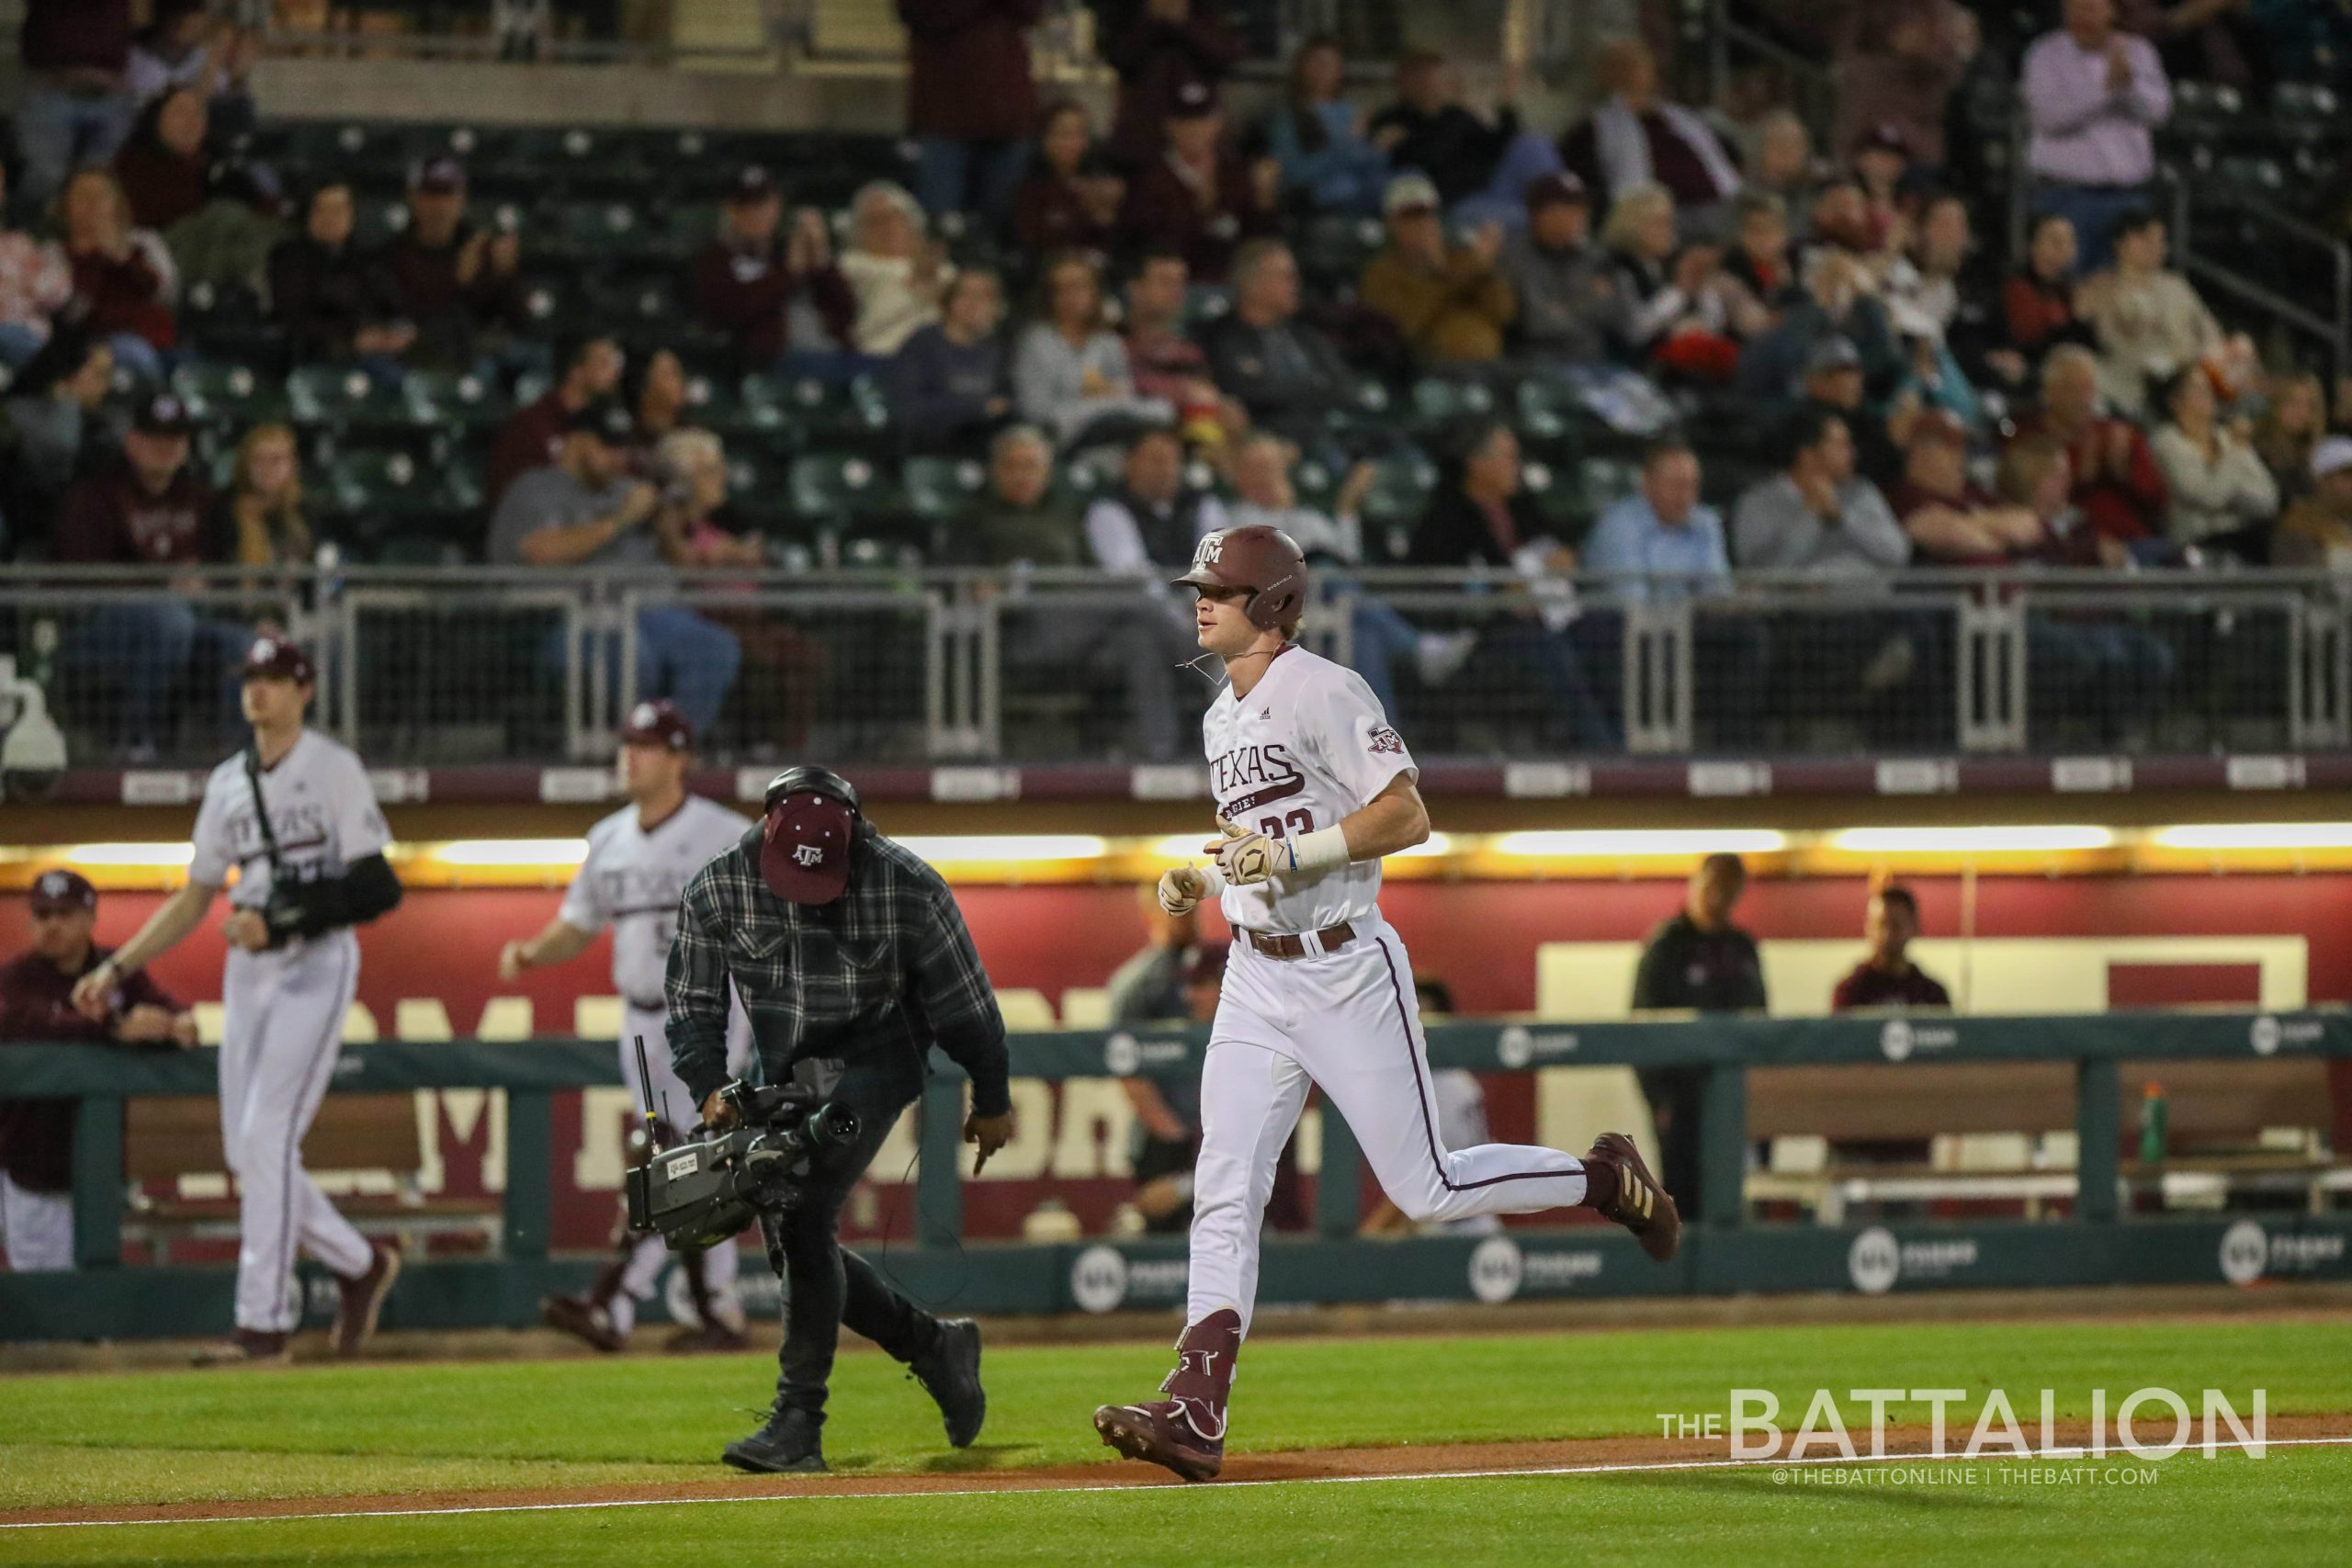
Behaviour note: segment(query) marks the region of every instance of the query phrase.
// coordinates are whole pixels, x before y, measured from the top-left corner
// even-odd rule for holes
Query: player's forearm
[[[1339,824],[1351,863],[1380,859],[1424,842],[1429,837],[1430,826],[1426,809],[1413,783],[1400,777],[1378,796]]]
[[[131,939],[119,947],[107,961],[119,974],[130,974],[141,969],[188,936],[201,921],[219,888],[192,881],[171,894]]]
[[[552,920],[540,931],[521,944],[518,955],[525,968],[532,968],[561,964],[580,955],[594,942],[595,933],[579,929],[559,918]]]

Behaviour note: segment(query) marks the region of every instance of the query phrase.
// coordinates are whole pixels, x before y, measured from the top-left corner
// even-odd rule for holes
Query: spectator
[[[1621,299],[1608,259],[1590,241],[1590,209],[1585,186],[1574,175],[1564,172],[1537,178],[1527,189],[1528,222],[1505,239],[1498,265],[1516,299],[1521,343],[1528,359],[1541,366],[1597,367],[1606,362],[1612,341],[1620,330]]]
[[[263,423],[250,430],[237,446],[229,489],[219,499],[208,525],[212,536],[210,553],[214,559],[257,567],[302,568],[311,563],[312,532],[305,513],[298,450],[292,429],[281,423]]]
[[[1141,578],[1157,584],[1162,576],[1190,562],[1199,538],[1230,525],[1223,504],[1213,492],[1185,483],[1183,446],[1174,431],[1161,428],[1138,431],[1126,445],[1119,485],[1092,501],[1084,514],[1083,528],[1095,564],[1110,576]],[[1188,614],[1178,617],[1189,626],[1193,618]]]
[[[1235,246],[1244,239],[1272,231],[1276,226],[1279,172],[1269,158],[1253,164],[1225,141],[1225,119],[1213,88],[1193,82],[1177,90],[1167,110],[1163,155],[1142,164],[1125,193],[1119,229],[1130,248],[1165,247],[1183,254],[1194,277],[1210,282],[1224,281]]]
[[[1204,344],[1215,384],[1241,403],[1254,424],[1275,431],[1313,454],[1329,442],[1325,412],[1346,402],[1354,377],[1328,338],[1298,318],[1300,276],[1295,258],[1280,240],[1246,243],[1234,255],[1231,310],[1204,332]]]
[[[667,437],[689,427],[688,415],[694,400],[694,389],[679,355],[672,349],[661,346],[625,362],[618,384],[620,405],[628,422],[631,470],[641,474],[659,470],[658,449]]]
[[[1197,1135],[1199,1110],[1197,1075],[1164,1078],[1131,1075],[1119,1080],[1135,1117],[1129,1164],[1137,1184],[1136,1205],[1149,1230],[1189,1221],[1191,1203],[1190,1176]],[[1190,1017],[1187,979],[1200,965],[1199,919],[1196,909],[1174,916],[1159,908],[1157,898],[1147,889],[1140,898],[1148,943],[1120,965],[1105,985],[1114,1022],[1123,1027]]]
[[[466,220],[467,182],[464,165],[452,156],[427,159],[410,173],[407,197],[411,221],[379,253],[401,318],[415,330],[405,361],[418,368],[475,370],[488,339],[520,323],[524,314],[519,281],[520,233],[502,216],[495,231],[476,227]]]
[[[2068,343],[2088,344],[2094,341],[2091,327],[2077,315],[2075,269],[2078,249],[2073,221],[2060,213],[2047,213],[2032,220],[2025,266],[2007,280],[2003,294],[2006,345],[2018,356],[2028,376],[2038,373],[2042,358],[2052,347]],[[2024,384],[2026,374],[2007,378],[2013,387]]]
[[[78,166],[109,162],[130,132],[137,107],[125,78],[134,33],[131,0],[27,0],[20,36],[20,58],[26,76],[16,115],[16,142],[23,161],[22,197],[28,204],[46,205]]]
[[[1805,121],[1792,110],[1783,107],[1770,111],[1757,122],[1744,190],[1752,195],[1778,199],[1793,238],[1804,238],[1796,228],[1808,220],[1821,173]]]
[[[1970,257],[1973,242],[1966,201],[1948,192],[1929,197],[1920,208],[1910,243],[1892,262],[1883,284],[1883,296],[1898,328],[1911,333],[1930,332],[1940,341],[1946,338],[1960,321],[1962,302],[1962,274]]]
[[[1747,885],[1747,870],[1737,854],[1720,852],[1706,855],[1690,878],[1683,908],[1651,931],[1640,955],[1630,1006],[1637,1011],[1762,1012],[1768,1005],[1757,940],[1733,922],[1733,914]],[[1651,1108],[1660,1144],[1662,1182],[1686,1212],[1702,1213],[1700,1190],[1702,1168],[1699,1121],[1703,1074],[1695,1068],[1640,1069],[1637,1075]]]
[[[96,889],[76,872],[53,868],[33,879],[28,897],[32,945],[0,970],[0,1043],[77,1043],[188,1048],[198,1043],[193,1013],[162,990],[143,969],[124,976],[105,1021],[94,1023],[71,1004],[72,985],[112,953],[95,944]],[[20,1274],[74,1268],[74,1140],[80,1102],[69,1099],[0,1100],[0,1235],[5,1235],[8,1271]]]
[[[1832,413],[1843,422],[1853,440],[1857,470],[1868,483],[1883,486],[1893,481],[1902,464],[1901,444],[1887,417],[1867,401],[1865,378],[1860,351],[1850,340],[1832,334],[1815,342],[1799,384],[1797,407],[1781,412],[1781,421],[1809,409]]]
[[[1122,963],[1105,983],[1106,1000],[1114,1024],[1125,1025],[1160,1021],[1179,1015],[1183,1009],[1182,977],[1189,953],[1200,941],[1200,919],[1197,907],[1174,915],[1161,908],[1153,889],[1139,887],[1137,901],[1146,930],[1146,944]],[[1130,1088],[1131,1101],[1137,1097]]]
[[[401,320],[390,278],[376,257],[360,251],[354,242],[356,205],[350,186],[331,178],[311,193],[301,234],[283,240],[270,254],[269,295],[274,314],[288,329],[289,350],[296,364],[355,361],[377,375],[397,377],[400,358],[415,342],[415,328]]]
[[[2280,510],[2278,484],[2243,431],[2218,421],[2212,383],[2204,368],[2193,365],[2176,373],[2164,389],[2163,404],[2170,417],[2150,444],[2169,495],[2165,534],[2178,545],[2223,551],[2256,565],[2267,561],[2270,530]]]
[[[1385,198],[1387,243],[1365,265],[1358,289],[1363,305],[1390,321],[1419,363],[1431,369],[1490,366],[1501,357],[1503,332],[1517,313],[1512,288],[1496,267],[1504,238],[1499,223],[1484,222],[1465,244],[1449,245],[1440,213],[1436,187],[1426,175],[1409,171],[1392,179]]]
[[[1515,100],[1521,87],[1518,65],[1504,65],[1498,107],[1489,121],[1453,100],[1445,60],[1434,51],[1414,48],[1399,57],[1396,73],[1396,100],[1371,120],[1368,140],[1386,156],[1392,171],[1419,170],[1435,184],[1450,218],[1465,222],[1498,220],[1509,226],[1522,220],[1524,190],[1531,181],[1562,167],[1557,151],[1540,136],[1522,131]]]
[[[1037,122],[1038,106],[1027,33],[1046,11],[1045,0],[898,0],[897,11],[909,37],[905,127],[919,147],[918,187],[923,210],[934,217],[975,209],[1000,220],[1006,215],[1022,172],[1026,140]]]
[[[2268,51],[2253,15],[2256,8],[2246,0],[2119,0],[2119,21],[2125,31],[2145,37],[2156,45],[2169,78],[2216,83],[2245,92],[2255,87],[2256,62],[2267,65]],[[2326,10],[2323,6],[2297,9]]]
[[[1908,945],[1918,936],[1920,919],[1916,897],[1906,886],[1888,886],[1873,892],[1866,908],[1864,938],[1870,952],[1864,960],[1835,985],[1831,1004],[1833,1013],[1861,1010],[1949,1010],[1951,1001],[1945,987],[1916,965],[1908,956]]]
[[[1125,344],[1136,393],[1174,406],[1187,438],[1213,447],[1247,426],[1249,417],[1238,403],[1224,396],[1210,378],[1205,352],[1184,333],[1189,292],[1189,268],[1181,254],[1163,248],[1144,254],[1126,288]]]
[[[2064,214],[2074,223],[2086,267],[2096,272],[2109,262],[2114,226],[2124,215],[2145,207],[2154,170],[2153,131],[2170,117],[2172,92],[2155,46],[2116,28],[2115,0],[2064,0],[2063,27],[2038,39],[2024,56],[2022,92],[2031,134],[2027,152],[2027,168],[2035,180],[2034,210]]]
[[[2206,365],[2223,377],[2234,374],[2219,324],[2182,274],[2165,269],[2166,233],[2164,220],[2148,212],[2124,216],[2115,229],[2115,268],[2090,280],[2081,292],[2082,312],[2093,328],[2101,352],[2102,391],[2118,413],[2136,420],[2147,412],[2152,382],[2163,381],[2185,367]]]
[[[2274,564],[2288,569],[2323,569],[2338,573],[2352,573],[2352,437],[2330,434],[2318,442],[2311,457],[2311,491],[2290,508],[2279,525],[2273,553]]]
[[[1744,193],[1736,203],[1736,223],[1735,244],[1724,264],[1724,271],[1767,312],[1781,312],[1802,301],[1806,295],[1796,280],[1791,251],[1788,209],[1779,195],[1753,190]]]
[[[60,326],[16,377],[0,409],[13,461],[5,466],[7,486],[5,511],[13,555],[45,558],[51,551],[57,512],[69,488],[90,466],[90,456],[108,444],[98,413],[110,389],[114,360],[107,341],[71,322]]]
[[[1280,167],[1285,203],[1300,203],[1310,212],[1366,217],[1379,211],[1390,165],[1386,153],[1368,139],[1363,111],[1343,96],[1346,61],[1337,37],[1320,33],[1302,43],[1293,57],[1283,97],[1268,118],[1266,131],[1269,151]]]
[[[1874,126],[1891,129],[1912,162],[1932,168],[1946,163],[1945,121],[1948,102],[1976,50],[1973,19],[1953,0],[1890,0],[1856,7],[1834,63],[1835,145],[1850,145]]]
[[[143,106],[173,88],[190,87],[204,95],[209,102],[215,131],[224,139],[250,134],[254,126],[254,107],[247,83],[259,49],[257,34],[227,17],[215,17],[207,0],[154,0],[152,23],[139,33],[130,52],[126,79],[133,97]]]
[[[869,359],[888,358],[917,330],[939,320],[939,301],[954,272],[944,247],[926,236],[924,212],[904,188],[884,180],[862,186],[852,201],[853,243],[838,263],[856,299],[857,310],[850,340],[855,353]]]
[[[1017,192],[1013,207],[1013,233],[1021,250],[1035,256],[1074,248],[1106,257],[1114,245],[1118,217],[1126,185],[1106,153],[1095,146],[1091,117],[1082,104],[1065,99],[1046,111],[1035,155]]]
[[[1941,567],[1983,568],[2033,561],[2053,564],[2097,564],[2096,554],[2068,557],[2067,547],[2091,547],[2092,536],[2080,529],[2071,536],[2051,531],[2063,524],[2065,485],[2062,477],[2055,493],[2059,505],[2047,519],[2031,503],[2034,483],[2029,480],[2022,498],[2003,504],[1968,478],[1966,430],[1949,416],[1927,415],[1915,423],[1904,457],[1903,479],[1889,492],[1889,502],[1921,563]]]
[[[1853,177],[1861,188],[1867,206],[1871,252],[1892,255],[1898,247],[1909,209],[1905,199],[1912,195],[1908,182],[1911,170],[1910,152],[1900,129],[1889,123],[1869,127],[1853,145],[1851,166]]]
[[[1136,395],[1122,340],[1105,325],[1101,275],[1092,262],[1074,252],[1048,258],[1043,268],[1039,316],[1021,333],[1011,371],[1015,404],[1023,419],[1052,429],[1063,447],[1126,437],[1139,423],[1167,423],[1174,412],[1166,402]]]
[[[887,380],[894,421],[913,452],[977,454],[1012,412],[1009,354],[1002,330],[1003,302],[1000,275],[989,267],[966,267],[949,284],[943,299],[941,321],[913,333],[888,364]]]
[[[1452,456],[1450,480],[1442,483],[1413,536],[1407,556],[1410,565],[1451,569],[1502,569],[1522,580],[1527,601],[1485,619],[1474,658],[1477,664],[1498,669],[1516,684],[1532,684],[1545,700],[1546,713],[1539,736],[1548,747],[1611,751],[1620,744],[1619,733],[1594,694],[1576,637],[1577,620],[1571,579],[1578,569],[1576,551],[1558,539],[1523,489],[1519,442],[1509,423],[1492,420],[1464,433]]]
[[[1736,558],[1746,568],[1798,574],[1822,581],[1880,581],[1907,565],[1909,544],[1878,488],[1857,473],[1855,443],[1849,423],[1830,408],[1811,405],[1797,414],[1786,440],[1787,461],[1783,472],[1757,484],[1741,496],[1734,514]]]
[[[1013,589],[1001,601],[1005,671],[1012,681],[1050,679],[1066,687],[1074,673],[1112,683],[1122,691],[1125,743],[1132,757],[1157,761],[1173,758],[1182,743],[1175,671],[1194,654],[1193,635],[1160,615],[1062,603],[1034,595],[1023,580],[1033,568],[1073,571],[1087,565],[1083,528],[1052,487],[1052,446],[1034,426],[1015,425],[1001,433],[991,445],[988,494],[981,507],[962,527],[952,551],[956,563],[1013,569]]]
[[[163,379],[166,355],[177,344],[177,324],[172,309],[177,279],[168,252],[158,236],[130,224],[127,202],[114,175],[104,169],[85,168],[74,173],[67,182],[62,201],[63,249],[73,272],[75,312],[96,332],[107,337],[118,365],[149,384]]]
[[[1661,185],[1678,207],[1689,210],[1696,232],[1719,232],[1727,213],[1718,212],[1740,189],[1740,176],[1718,139],[1696,113],[1662,98],[1656,59],[1640,38],[1625,37],[1604,42],[1596,58],[1597,88],[1602,101],[1589,118],[1565,134],[1560,150],[1565,164],[1611,205],[1636,187]]]
[[[2039,530],[2019,530],[2002,558],[2065,565],[2117,569],[2130,564],[2131,554],[2120,542],[2097,534],[2073,498],[2075,479],[2072,459],[2064,445],[2045,434],[2012,440],[2001,452],[1996,476],[1996,504],[2024,510],[2033,517]],[[1965,457],[1951,466],[1954,475],[1964,475]],[[1955,478],[1946,489],[1954,491],[1965,481]]]
[[[740,578],[707,586],[743,603],[706,602],[704,619],[735,638],[742,653],[734,694],[747,729],[761,743],[794,750],[805,745],[817,716],[831,665],[827,645],[789,620],[789,613],[751,602],[758,584]],[[765,542],[757,532],[735,533],[724,522],[729,487],[726,452],[720,438],[707,431],[679,426],[663,434],[653,447],[650,468],[661,492],[662,512],[654,527],[668,564],[687,570],[758,572],[767,565]],[[663,350],[647,361],[655,365],[668,355]]]
[[[52,319],[74,298],[74,272],[62,248],[55,242],[0,225],[0,365],[11,370],[22,369],[49,339]],[[0,209],[6,206],[6,190],[5,164],[0,164]]]
[[[1736,373],[1736,388],[1743,396],[1758,401],[1787,397],[1800,380],[1817,348],[1829,338],[1844,338],[1852,344],[1860,359],[1866,391],[1891,388],[1903,375],[1906,362],[1886,308],[1872,291],[1876,285],[1866,264],[1851,251],[1833,243],[1818,243],[1808,250],[1800,267],[1802,296],[1787,302],[1777,323],[1751,335],[1740,352]]]
[[[2143,432],[2129,421],[2105,416],[2099,409],[2100,366],[2089,350],[2068,344],[2047,354],[2042,364],[2041,409],[2019,422],[2018,437],[2049,434],[2068,451],[2074,500],[2096,534],[2134,550],[2161,536],[2168,496],[2163,475]]]
[[[216,297],[240,291],[259,302],[266,297],[268,257],[288,232],[284,188],[276,171],[267,164],[234,156],[213,164],[207,173],[203,207],[173,225],[165,237],[185,288],[209,288]]]
[[[523,474],[555,463],[565,445],[567,432],[580,412],[613,396],[619,385],[626,361],[617,341],[607,332],[565,339],[557,345],[554,361],[557,378],[540,398],[513,413],[498,434],[491,453],[485,484],[487,504],[495,512],[507,489]]]
[[[658,585],[667,574],[662,569],[681,548],[685,520],[678,508],[662,508],[655,488],[627,476],[625,451],[616,438],[628,421],[616,405],[594,400],[571,411],[553,462],[521,473],[506,489],[494,509],[486,554],[494,566],[594,567],[626,575],[633,586]],[[739,639],[697,613],[674,604],[658,604],[642,606],[637,614],[639,700],[667,696],[700,734],[711,734],[741,661]],[[548,649],[552,662],[565,652],[560,635]]]
[[[1655,442],[1644,452],[1639,489],[1604,510],[1583,545],[1582,565],[1616,604],[1668,603],[1730,592],[1732,585],[1721,515],[1701,502],[1701,464],[1695,452],[1679,439]],[[1742,748],[1757,744],[1768,708],[1769,644],[1758,618],[1736,615],[1695,616],[1691,631],[1701,712],[1713,721],[1714,739],[1726,747]],[[1592,662],[1600,671],[1616,671],[1605,629],[1620,623],[1612,610],[1598,616]]]
[[[1125,26],[1107,39],[1102,59],[1118,73],[1118,95],[1110,141],[1114,154],[1138,169],[1158,159],[1165,143],[1164,127],[1176,114],[1188,89],[1213,88],[1243,56],[1243,45],[1206,5],[1195,8],[1191,0],[1145,0]]]
[[[166,392],[143,400],[122,441],[123,462],[76,482],[65,498],[56,528],[55,555],[60,563],[196,567],[206,564],[211,495],[187,466],[192,425],[182,401]],[[68,637],[62,657],[69,666],[121,694],[118,743],[132,761],[152,760],[174,710],[174,691],[194,668],[217,702],[214,715],[223,728],[237,722],[240,665],[250,638],[245,628],[200,618],[192,599],[201,581],[177,580],[170,596],[110,604],[94,613]]]
[[[1610,251],[1617,293],[1627,303],[1620,323],[1626,349],[1658,371],[1713,385],[1729,380],[1738,364],[1739,349],[1732,335],[1740,324],[1761,327],[1761,309],[1723,272],[1721,252],[1703,243],[1680,248],[1673,197],[1661,185],[1648,184],[1624,188],[1611,208],[1601,239]]]
[[[1228,513],[1232,526],[1267,525],[1287,533],[1320,571],[1325,592],[1351,599],[1352,666],[1372,688],[1385,713],[1397,713],[1395,666],[1408,659],[1423,687],[1433,692],[1453,677],[1476,646],[1476,632],[1438,633],[1419,630],[1386,604],[1346,581],[1345,570],[1363,564],[1361,505],[1378,475],[1374,464],[1357,463],[1340,486],[1329,514],[1299,504],[1289,476],[1297,450],[1278,435],[1258,430],[1242,438],[1232,452],[1230,477],[1237,499]]]
[[[117,155],[113,165],[129,202],[134,224],[161,232],[204,206],[209,162],[204,150],[209,122],[205,95],[190,87],[169,89],[142,108],[130,134]]]
[[[782,192],[764,168],[746,164],[729,186],[718,235],[700,253],[695,270],[695,309],[703,324],[732,335],[741,367],[754,374],[798,365],[822,380],[852,336],[859,310],[858,299],[833,260],[831,239],[822,214],[808,207],[795,212],[789,240],[780,238],[785,209]]]
[[[2267,404],[2255,424],[2251,444],[2267,465],[2283,499],[2292,502],[2309,491],[2312,483],[2311,459],[2321,438],[2326,434],[2325,393],[2320,377],[2307,372],[2274,378]]]

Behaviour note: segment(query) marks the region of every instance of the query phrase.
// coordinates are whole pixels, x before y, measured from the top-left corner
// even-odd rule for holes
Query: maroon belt
[[[1256,952],[1271,959],[1291,961],[1315,955],[1302,934],[1262,932],[1243,928],[1242,934]],[[1336,952],[1356,938],[1356,933],[1350,922],[1342,921],[1313,933],[1322,953]]]

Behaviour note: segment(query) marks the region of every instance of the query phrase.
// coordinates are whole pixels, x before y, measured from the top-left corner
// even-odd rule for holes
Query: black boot
[[[908,1363],[910,1372],[931,1393],[940,1408],[949,1443],[956,1449],[968,1447],[976,1438],[985,1419],[987,1400],[979,1377],[981,1340],[978,1325],[969,1318],[942,1321],[932,1350]]]
[[[778,1403],[761,1429],[727,1446],[722,1455],[725,1461],[735,1468],[757,1473],[821,1473],[828,1470],[821,1453],[820,1434],[823,1416]]]

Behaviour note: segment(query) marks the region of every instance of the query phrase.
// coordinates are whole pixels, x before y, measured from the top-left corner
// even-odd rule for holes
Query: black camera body
[[[811,1161],[821,1151],[852,1145],[862,1131],[858,1114],[843,1104],[819,1101],[810,1091],[795,1084],[755,1088],[737,1080],[718,1091],[736,1116],[735,1125],[663,1148],[649,1141],[645,1160],[625,1172],[628,1224],[633,1231],[659,1233],[673,1251],[699,1249],[729,1240],[763,1215],[788,1213],[798,1206]]]

